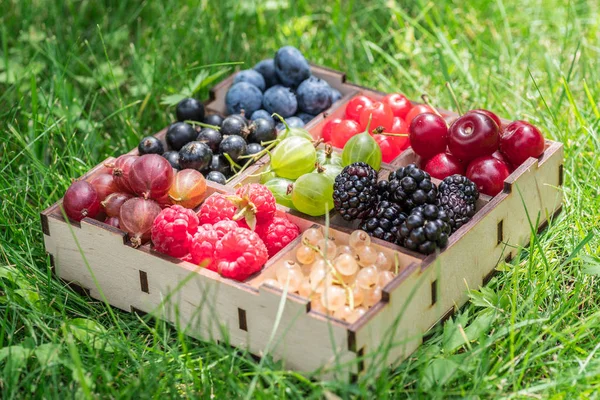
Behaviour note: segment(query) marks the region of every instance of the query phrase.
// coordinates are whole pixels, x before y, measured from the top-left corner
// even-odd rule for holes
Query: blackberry
[[[420,169],[414,164],[410,164],[402,167],[390,174],[389,178],[388,193],[389,200],[399,204],[405,213],[410,213],[412,209],[420,205],[435,204],[437,196],[437,189],[435,185],[431,180],[431,176],[426,172]]]
[[[445,211],[437,206],[430,204],[416,207],[401,225],[398,231],[398,240],[399,244],[411,250],[417,251],[424,254],[432,254],[436,249],[446,247],[451,228],[448,223],[449,219]]]
[[[363,162],[356,162],[345,167],[335,180],[333,198],[335,208],[345,220],[349,221],[357,219],[362,219],[366,217],[377,202],[377,172],[370,166]]]
[[[449,223],[452,233],[468,222],[473,217],[476,212],[476,202],[479,197],[479,193],[474,183],[464,176],[456,174],[445,178],[440,184],[438,188],[437,205],[446,212],[449,218]]]
[[[359,229],[366,231],[369,235],[393,243],[397,243],[398,239],[400,225],[406,220],[407,215],[403,213],[398,205],[387,201],[381,201],[377,206],[373,215],[363,220],[360,225]]]

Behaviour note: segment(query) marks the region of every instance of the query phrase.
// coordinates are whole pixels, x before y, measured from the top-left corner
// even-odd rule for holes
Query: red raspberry
[[[200,224],[213,224],[222,220],[232,220],[236,210],[236,206],[228,199],[224,195],[218,194],[214,194],[207,198],[200,208],[199,213]]]
[[[222,239],[217,242],[215,254],[217,270],[222,276],[240,281],[244,280],[254,273],[260,271],[268,259],[268,251],[264,243],[256,233],[247,229],[242,228],[238,228],[225,234]]]
[[[223,220],[213,224],[212,228],[217,231],[219,235],[219,239],[223,237],[227,232],[232,231],[233,231],[239,227],[238,222],[231,220]]]
[[[287,218],[275,217],[269,223],[257,225],[255,231],[263,241],[268,250],[269,257],[273,257],[274,255],[297,237],[299,236],[299,230],[298,226],[291,222]]]
[[[154,249],[162,253],[175,257],[181,257],[188,253],[192,239],[198,228],[199,220],[195,213],[191,210],[178,205],[176,205],[163,209],[158,216],[154,220],[151,232]]]
[[[243,217],[250,228],[254,229],[257,224],[262,224],[267,223],[274,217],[276,210],[276,201],[271,191],[265,185],[253,183],[245,185],[236,190],[236,195],[228,198],[238,207],[238,210],[233,218],[235,220],[239,220]]]
[[[213,225],[206,224],[199,227],[197,232],[194,236],[190,248],[190,252],[193,263],[214,271],[216,271],[216,266],[214,256],[216,245],[220,238],[218,230],[213,229]]]

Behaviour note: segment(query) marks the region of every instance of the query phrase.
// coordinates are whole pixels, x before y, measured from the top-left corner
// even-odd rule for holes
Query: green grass
[[[315,2],[274,0],[267,2],[122,1],[118,2],[30,0],[0,2],[0,388],[0,398],[141,397],[259,397],[320,398],[334,394],[344,397],[594,398],[600,393],[600,239],[600,165],[599,102],[600,98],[599,7],[595,1],[526,0],[424,1]],[[261,364],[239,350],[185,338],[160,321],[154,327],[131,315],[81,297],[51,277],[37,214],[61,197],[71,181],[108,156],[133,149],[141,136],[156,132],[173,119],[173,109],[161,104],[162,97],[191,92],[204,99],[211,82],[199,79],[230,71],[232,67],[208,65],[236,62],[252,65],[286,43],[299,47],[311,61],[348,72],[348,80],[385,91],[401,91],[415,99],[426,92],[438,107],[455,108],[444,84],[451,82],[463,109],[485,107],[512,119],[529,119],[551,138],[565,143],[564,212],[514,263],[500,266],[502,271],[408,360],[378,377],[369,375],[352,385],[333,381],[309,380],[266,359]],[[82,325],[98,331],[96,343],[88,339]]]

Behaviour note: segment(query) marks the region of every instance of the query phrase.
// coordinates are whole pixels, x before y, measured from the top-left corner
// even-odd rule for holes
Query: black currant
[[[214,153],[218,152],[219,146],[222,140],[222,136],[220,132],[214,129],[210,128],[203,128],[197,136],[196,141],[204,143],[208,145]]]
[[[223,185],[227,184],[225,175],[223,173],[216,171],[211,171],[206,175],[206,179],[210,181],[212,181]]]
[[[172,167],[176,169],[180,169],[179,164],[179,152],[175,151],[167,151],[162,154],[163,157],[170,163]]]
[[[176,122],[169,126],[166,135],[166,139],[167,143],[171,149],[179,151],[184,145],[194,140],[198,134],[194,128],[189,124],[182,122]]]
[[[248,137],[248,141],[260,144],[263,142],[266,142],[274,140],[277,138],[277,134],[274,122],[263,118],[259,118],[254,121],[250,126],[250,134]]]
[[[143,138],[140,142],[138,146],[139,155],[150,154],[162,154],[164,151],[164,146],[160,140],[153,136],[148,136]]]
[[[246,153],[247,155],[251,155],[256,154],[264,150],[264,147],[262,146],[258,143],[249,143],[246,148]]]
[[[177,105],[176,110],[177,120],[181,122],[189,120],[198,122],[202,122],[204,120],[205,112],[204,105],[199,101],[193,98],[187,98],[180,101]]]
[[[246,149],[247,145],[245,140],[241,136],[235,135],[231,135],[229,136],[225,136],[220,145],[220,153],[224,154],[228,154],[233,161],[237,163],[240,157],[246,153]]]
[[[209,114],[204,117],[204,123],[207,124],[215,126],[221,127],[223,120],[224,120],[222,116],[218,114]]]
[[[221,127],[221,131],[222,135],[234,135],[246,137],[248,133],[247,125],[245,121],[242,116],[236,115],[231,115],[224,119]]]
[[[179,164],[181,169],[194,169],[201,171],[208,167],[212,159],[212,151],[206,144],[194,141],[185,145],[179,152]]]
[[[212,156],[211,163],[207,169],[210,171],[216,171],[228,176],[231,172],[230,162],[221,155],[216,154]]]

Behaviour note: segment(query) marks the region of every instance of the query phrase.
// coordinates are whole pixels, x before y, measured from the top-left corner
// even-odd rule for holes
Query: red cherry
[[[450,127],[448,134],[448,147],[451,153],[463,161],[467,162],[482,156],[490,155],[498,149],[500,139],[498,126],[492,118],[482,113],[474,112],[465,114],[457,119]]]
[[[359,133],[363,132],[357,122],[353,120],[347,119],[348,120],[343,120],[339,123],[333,126],[331,132],[331,144],[335,147],[342,149],[348,140],[353,136]]]
[[[502,123],[499,117],[494,113],[488,110],[484,109],[475,109],[467,112],[468,113],[470,113],[475,112],[484,114],[488,116],[494,120],[499,128],[503,127],[502,126]]]
[[[424,113],[435,113],[433,109],[429,106],[427,105],[422,104],[412,107],[411,109],[408,113],[404,119],[409,126],[414,118],[418,115]]]
[[[343,121],[342,120],[341,118],[335,118],[325,123],[325,124],[322,129],[321,136],[321,137],[325,143],[330,142],[331,140],[331,135],[333,127]]]
[[[459,159],[452,155],[447,153],[438,153],[426,162],[423,169],[433,177],[442,180],[447,177],[456,174],[465,175],[465,166],[461,163]]]
[[[517,167],[530,157],[539,157],[544,152],[545,146],[544,138],[540,131],[533,125],[525,121],[514,121],[505,127],[500,138],[500,150],[507,158],[513,166]]]
[[[418,115],[413,119],[409,128],[410,142],[414,152],[422,157],[427,159],[439,153],[445,152],[447,143],[448,128],[444,119],[437,114],[429,113],[424,113]]]
[[[371,117],[370,129],[371,131],[379,126],[383,127],[385,132],[390,132],[392,127],[394,115],[390,106],[381,102],[376,102],[371,105],[363,107],[360,112],[360,118],[359,122],[362,129],[366,129]]]
[[[505,155],[498,150],[491,155],[491,156],[506,164],[509,169],[510,172],[514,171],[514,167],[512,165],[505,156]]]
[[[469,165],[466,172],[466,177],[475,183],[479,192],[490,196],[494,196],[501,192],[504,186],[504,181],[510,174],[508,166],[501,161],[491,156],[482,156],[472,161]]]
[[[412,107],[411,103],[403,94],[395,93],[387,94],[382,101],[390,106],[395,117],[405,118],[408,113]]]
[[[401,153],[400,149],[396,142],[392,138],[394,137],[379,134],[375,134],[373,137],[377,143],[378,143],[382,153],[382,162],[389,163]]]
[[[373,105],[373,100],[368,97],[363,95],[355,96],[355,97],[348,101],[346,108],[346,118],[354,120],[358,122],[360,117],[360,113],[363,107]]]

